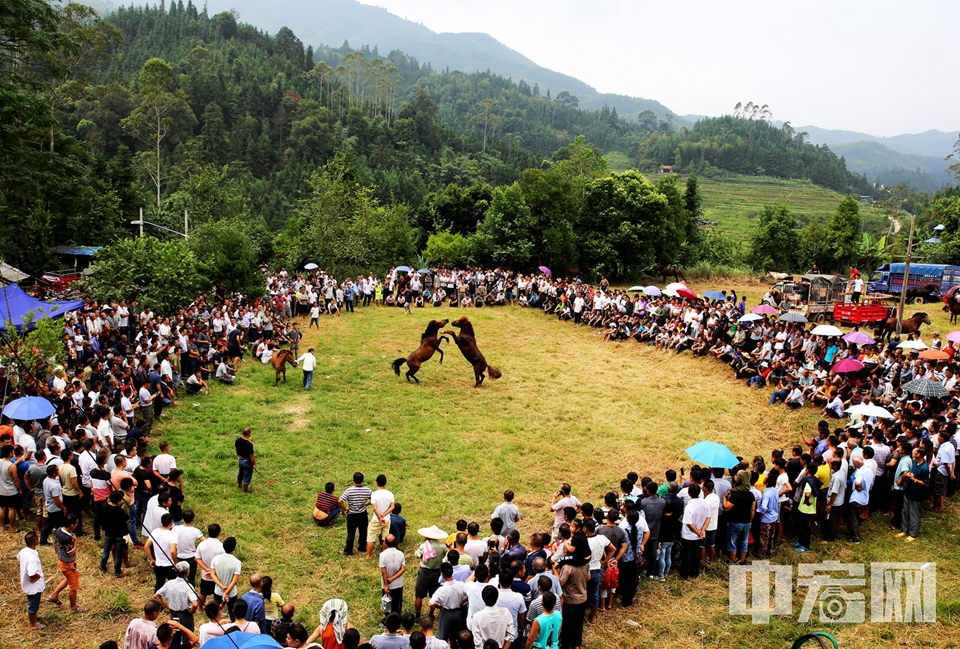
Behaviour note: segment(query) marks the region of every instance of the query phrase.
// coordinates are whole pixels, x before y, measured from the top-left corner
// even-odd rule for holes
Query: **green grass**
[[[796,215],[802,227],[818,216],[825,221],[829,220],[843,196],[835,191],[801,180],[782,180],[765,177],[733,176],[721,179],[699,177],[699,186],[703,197],[704,219],[710,221],[718,221],[724,231],[739,238],[747,238],[756,226],[759,214],[764,207],[780,200],[786,200],[792,213]],[[864,222],[864,230],[875,234],[888,232],[890,222],[881,210],[865,202],[860,202],[860,213]]]
[[[524,519],[519,526],[523,536],[550,529],[549,498],[560,481],[569,481],[580,499],[598,502],[630,469],[661,480],[664,469],[691,465],[682,449],[701,439],[719,440],[746,457],[798,443],[797,426],[817,421],[813,408],[795,412],[767,407],[768,392],[747,389],[716,362],[662,354],[634,344],[603,344],[593,331],[561,324],[534,311],[504,308],[468,311],[487,361],[503,370],[503,378],[473,390],[473,371],[452,344],[442,365],[436,356],[420,369],[420,386],[394,376],[389,362],[414,350],[428,318],[462,315],[455,309],[422,309],[407,317],[400,309],[373,308],[337,319],[323,319],[321,331],[311,330],[303,346],[316,346],[319,363],[312,392],[301,390],[299,369],[290,369],[287,383],[274,388],[273,371],[256,363],[243,363],[236,387],[215,386],[209,396],[185,399],[165,416],[158,430],[185,471],[186,504],[196,510],[201,527],[215,521],[238,540],[245,580],[255,570],[274,577],[275,590],[297,605],[297,618],[312,629],[322,602],[339,596],[350,604],[350,619],[366,639],[377,630],[379,596],[376,564],[361,557],[342,558],[345,525],[319,531],[309,518],[317,491],[330,479],[342,490],[357,469],[369,480],[385,472],[411,527],[405,547],[411,578],[405,591],[404,610],[411,610],[417,528],[436,524],[451,532],[458,517],[485,523],[506,487],[515,490]],[[584,642],[589,647],[697,646],[783,648],[805,629],[791,618],[761,626],[727,615],[726,569],[718,567],[694,585],[641,583],[638,609],[603,614]],[[958,528],[954,503],[948,516],[925,517],[922,541],[910,547],[917,561],[939,561],[939,621],[935,626],[865,625],[836,629],[842,646],[955,646],[960,605],[960,565],[954,551]],[[80,600],[92,613],[77,621],[44,605],[40,615],[50,623],[39,646],[95,647],[104,640],[118,637],[148,594],[153,581],[144,560],[124,582],[97,577],[94,561],[99,551],[85,537],[80,560],[84,586]],[[22,598],[16,584],[16,541],[6,535],[0,541],[0,600],[11,612],[0,646],[20,646],[28,641]],[[815,544],[804,560],[895,560],[906,555],[878,519],[871,522],[861,546]],[[253,427],[259,468],[249,495],[237,492],[233,442],[244,425]],[[51,551],[42,551],[49,582],[55,580]],[[781,549],[774,561],[795,563],[798,555]]]
[[[806,180],[784,180],[768,177],[730,175],[720,178],[697,177],[703,200],[704,220],[719,222],[719,228],[735,238],[747,240],[758,222],[758,217],[763,208],[784,199],[802,227],[818,216],[825,222],[829,220],[843,196],[837,192],[814,184]],[[862,200],[859,205],[865,231],[878,235],[886,234],[890,227],[890,221],[882,210]],[[611,171],[621,172],[635,168],[629,156],[619,151],[610,151],[605,157]],[[659,174],[652,173],[647,176],[654,181],[659,178]],[[681,174],[681,179],[685,182],[686,176]]]

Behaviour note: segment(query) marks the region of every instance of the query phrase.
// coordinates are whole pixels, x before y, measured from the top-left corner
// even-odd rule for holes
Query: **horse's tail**
[[[488,365],[487,368],[489,377],[492,379],[498,379],[502,377],[502,372],[498,368]]]
[[[395,360],[392,364],[393,369],[398,377],[400,375],[400,368],[402,364],[406,362],[406,358],[401,357]]]

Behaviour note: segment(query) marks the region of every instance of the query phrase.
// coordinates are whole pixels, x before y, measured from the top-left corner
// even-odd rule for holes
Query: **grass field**
[[[785,180],[768,177],[730,175],[720,178],[699,177],[699,186],[702,196],[705,221],[719,221],[719,228],[736,238],[746,240],[756,226],[759,214],[765,206],[773,204],[784,199],[802,227],[818,216],[825,221],[829,220],[843,196],[835,191],[814,184],[805,180]],[[862,201],[860,205],[860,213],[863,219],[864,230],[878,236],[887,233],[890,227],[890,221],[881,209]],[[634,167],[628,155],[614,150],[605,156],[611,171],[624,171]],[[649,174],[651,180],[656,181],[659,175]],[[687,180],[684,174],[680,179]]]
[[[603,344],[593,330],[561,324],[534,311],[508,308],[470,311],[482,351],[504,376],[474,391],[472,370],[452,344],[442,365],[436,356],[420,370],[420,386],[394,376],[389,362],[413,350],[428,318],[456,318],[458,309],[422,309],[407,317],[401,309],[373,308],[322,321],[321,331],[310,331],[303,347],[314,345],[319,361],[312,392],[301,390],[299,369],[290,370],[286,385],[273,386],[273,373],[257,363],[243,363],[234,388],[214,387],[209,397],[185,398],[165,416],[158,430],[185,471],[186,504],[196,510],[201,528],[214,521],[239,540],[238,555],[245,566],[241,586],[254,570],[273,576],[276,591],[297,605],[297,618],[312,629],[322,602],[340,596],[350,604],[350,618],[366,639],[377,632],[379,597],[376,564],[361,557],[341,557],[345,527],[318,530],[309,518],[317,491],[330,479],[342,490],[357,469],[372,477],[385,473],[411,527],[405,546],[410,571],[403,609],[411,610],[417,528],[437,524],[449,532],[458,518],[486,522],[506,487],[514,490],[524,518],[519,527],[523,536],[550,529],[549,498],[561,481],[569,481],[580,500],[599,502],[630,469],[661,480],[664,469],[691,465],[682,449],[703,438],[723,442],[743,457],[798,443],[798,425],[814,426],[817,417],[812,407],[798,412],[767,406],[768,392],[748,389],[716,362],[667,355],[633,344]],[[794,615],[761,627],[727,613],[727,568],[717,565],[697,582],[642,583],[635,609],[604,614],[586,636],[585,647],[632,647],[663,646],[784,648],[807,627],[795,622],[803,597],[794,598]],[[102,640],[117,638],[151,592],[152,576],[144,558],[123,582],[96,573],[99,551],[88,536],[83,539],[80,560],[82,579],[81,603],[91,612],[77,619],[44,603],[40,617],[49,627],[39,634],[29,632],[17,577],[18,540],[6,533],[0,541],[0,602],[8,622],[0,627],[0,647],[97,647]],[[932,625],[872,624],[833,627],[842,647],[948,647],[960,644],[960,560],[956,558],[957,508],[954,502],[946,516],[925,516],[922,541],[911,546],[912,561],[938,561],[938,622]],[[907,556],[880,519],[869,523],[861,546],[815,543],[803,560],[896,561]],[[252,426],[260,471],[249,494],[238,493],[233,443],[240,428]],[[50,590],[58,581],[51,548],[40,548]],[[798,556],[783,547],[773,561],[797,564]],[[759,297],[757,284],[739,288]]]

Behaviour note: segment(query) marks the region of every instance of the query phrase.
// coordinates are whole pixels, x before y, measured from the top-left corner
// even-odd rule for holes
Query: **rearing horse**
[[[286,364],[296,367],[296,360],[291,350],[287,349],[279,349],[274,351],[270,361],[275,370],[276,379],[275,386],[279,385],[281,374],[285,383],[286,379]]]
[[[446,336],[437,336],[440,329],[448,324],[448,319],[430,321],[425,331],[422,335],[420,346],[406,358],[398,358],[391,364],[397,376],[400,376],[400,368],[405,362],[409,368],[405,374],[409,383],[412,378],[416,383],[420,383],[415,375],[423,363],[430,359],[436,351],[440,356],[440,364],[442,364],[444,353],[440,347],[442,341],[447,340]]]
[[[908,334],[918,332],[923,324],[932,324],[927,314],[923,312],[918,312],[908,319],[902,321],[901,334]],[[875,333],[877,338],[881,341],[885,339],[889,340],[896,331],[897,325],[897,317],[891,317],[880,323]]]
[[[475,388],[479,388],[484,379],[484,371],[488,371],[491,379],[498,379],[503,375],[498,368],[488,365],[483,355],[478,348],[472,324],[467,317],[463,316],[452,323],[456,327],[461,329],[459,336],[453,330],[447,330],[442,333],[451,335],[463,355],[473,367],[475,374]]]

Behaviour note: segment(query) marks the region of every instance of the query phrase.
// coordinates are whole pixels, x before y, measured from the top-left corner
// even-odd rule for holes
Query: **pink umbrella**
[[[552,272],[551,271],[548,267],[544,266],[539,266],[539,270],[543,273],[548,276],[552,276]]]
[[[953,331],[948,333],[946,337],[947,340],[955,343],[960,342],[960,331]]]
[[[847,334],[842,337],[846,342],[863,345],[872,345],[876,343],[875,339],[866,333],[858,331],[854,331]]]
[[[775,315],[779,313],[778,309],[772,306],[766,304],[762,304],[752,308],[751,311],[753,313],[763,315]]]
[[[834,373],[848,373],[860,371],[864,368],[864,364],[854,358],[845,358],[834,365],[831,369]]]
[[[686,288],[680,288],[675,290],[679,296],[690,299],[696,299],[697,297],[696,293],[690,289]]]

